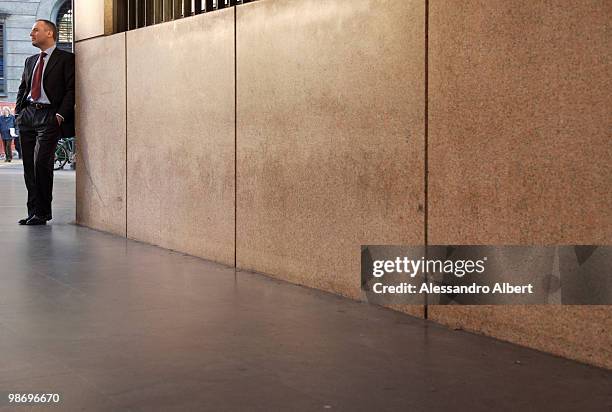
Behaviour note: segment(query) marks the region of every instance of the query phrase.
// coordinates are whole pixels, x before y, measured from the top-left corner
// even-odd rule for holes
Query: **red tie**
[[[35,101],[39,99],[41,94],[41,82],[44,66],[44,58],[47,54],[45,52],[41,52],[39,59],[39,63],[36,70],[34,74],[31,93],[32,100]]]

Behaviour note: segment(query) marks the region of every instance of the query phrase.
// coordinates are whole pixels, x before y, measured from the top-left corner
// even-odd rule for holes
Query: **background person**
[[[11,135],[15,133],[15,119],[7,106],[2,109],[2,115],[0,118],[0,133],[4,149],[5,158],[4,162],[11,162],[12,158],[12,146],[13,136]],[[12,128],[12,134],[10,133]]]

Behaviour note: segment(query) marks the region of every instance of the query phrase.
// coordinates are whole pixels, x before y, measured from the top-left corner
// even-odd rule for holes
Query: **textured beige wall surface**
[[[83,40],[105,34],[105,22],[106,8],[105,3],[110,0],[75,0],[74,7],[74,13],[75,31],[74,35],[75,41]]]
[[[424,2],[278,0],[257,2],[237,7],[237,78],[238,244],[234,245],[234,112],[233,9],[132,31],[128,35],[128,237],[233,265],[235,246],[239,267],[359,299],[359,244],[423,244]],[[612,244],[612,149],[610,143],[610,58],[608,36],[612,14],[609,1],[514,2],[473,0],[460,2],[429,0],[429,244]],[[77,177],[77,218],[79,223],[119,234],[125,234],[125,71],[124,34],[77,43],[77,87],[79,154]],[[545,306],[463,307],[429,306],[429,317],[433,320],[601,366],[612,368],[612,313],[610,306],[590,307]],[[420,307],[394,307],[421,316]]]
[[[424,57],[424,3],[420,1],[358,1],[277,0],[256,2],[237,8],[237,156],[238,164],[237,261],[240,268],[262,272],[294,282],[360,299],[360,244],[423,244],[424,215],[420,209],[423,201]],[[422,307],[414,307],[410,313],[421,315]]]
[[[78,114],[76,118],[76,133],[78,137],[76,185],[77,223],[125,236],[126,210],[125,196],[126,192],[125,170],[126,166],[126,116],[125,95],[126,91],[125,74],[125,33],[112,36],[93,39],[75,43],[76,65],[76,105]]]
[[[429,57],[429,241],[433,244],[612,244],[612,174],[610,53],[609,35],[612,5],[609,1],[567,1],[551,2],[474,0],[457,2],[430,0]],[[444,323],[456,325],[560,355],[612,368],[612,307],[445,307],[431,306],[430,318]]]
[[[128,221],[127,225],[128,237],[227,264],[234,265],[234,140],[235,126],[234,91],[234,9],[221,11],[131,31],[127,34],[128,88]]]

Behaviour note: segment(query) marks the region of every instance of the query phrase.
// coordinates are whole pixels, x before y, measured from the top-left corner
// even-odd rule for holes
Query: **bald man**
[[[17,97],[15,112],[20,133],[25,182],[28,193],[27,207],[28,216],[18,221],[19,225],[45,225],[52,217],[53,164],[56,145],[62,135],[67,137],[74,136],[75,65],[74,54],[56,48],[58,30],[53,22],[46,20],[37,20],[30,33],[32,45],[38,48],[41,52],[26,59],[25,66]]]

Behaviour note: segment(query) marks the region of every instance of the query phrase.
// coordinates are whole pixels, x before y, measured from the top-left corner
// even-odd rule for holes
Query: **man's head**
[[[32,43],[32,45],[40,49],[41,50],[45,50],[54,45],[57,40],[58,33],[57,26],[52,22],[48,20],[41,19],[37,20],[32,28],[30,35]]]

